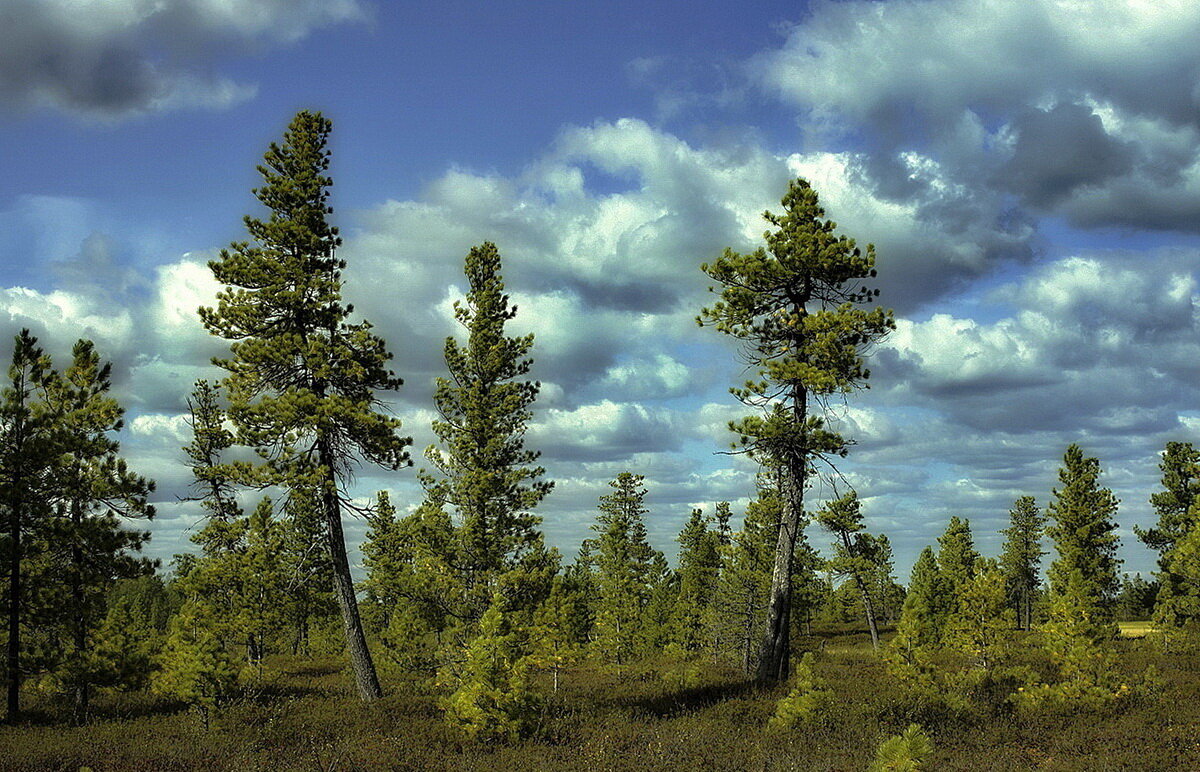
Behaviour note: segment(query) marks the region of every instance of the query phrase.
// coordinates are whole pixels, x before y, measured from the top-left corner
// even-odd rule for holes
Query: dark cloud
[[[1017,193],[1034,207],[1048,207],[1086,186],[1097,186],[1112,178],[1126,173],[1132,168],[1134,155],[1131,143],[1116,141],[1106,133],[1099,117],[1087,106],[1075,104],[1060,104],[1049,110],[1029,110],[1017,116],[1011,124],[1017,136],[1011,156],[1000,168],[995,183],[1002,188]]]
[[[237,84],[210,71],[212,60],[229,53],[229,45],[297,40],[315,27],[360,16],[357,0],[266,0],[236,0],[227,3],[210,0],[167,0],[152,3],[141,0],[110,0],[100,3],[77,3],[66,0],[8,0],[0,10],[0,104],[16,109],[50,107],[106,119],[155,110],[188,106],[224,107],[251,96],[254,87]]]
[[[805,20],[791,29],[783,46],[752,59],[750,68],[764,86],[801,109],[810,145],[860,148],[864,176],[882,198],[921,207],[921,217],[953,232],[949,217],[973,219],[975,233],[993,231],[1008,208],[1004,194],[1017,194],[1028,222],[1046,214],[1063,214],[1076,227],[1197,232],[1200,213],[1200,92],[1195,87],[1200,51],[1193,43],[1200,32],[1200,7],[1193,4],[1150,5],[1119,0],[1078,4],[1041,0],[1019,3],[965,0],[815,2]],[[905,162],[915,154],[939,165],[941,186],[932,186]],[[1022,255],[988,249],[987,260],[998,262]]]

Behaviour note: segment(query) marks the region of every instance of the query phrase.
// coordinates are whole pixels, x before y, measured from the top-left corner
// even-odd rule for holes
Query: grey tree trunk
[[[879,645],[879,637],[875,612],[873,606],[873,602],[865,582],[859,577],[855,575],[855,581],[859,589],[863,601],[865,614],[871,636],[873,649],[878,651]]]
[[[366,640],[359,612],[347,555],[342,524],[340,505],[333,477],[334,468],[327,441],[322,438],[318,443],[318,461],[328,472],[330,478],[322,494],[327,523],[328,543],[331,556],[334,592],[342,616],[347,648],[359,695],[365,702],[381,698],[382,691]]]
[[[790,671],[790,627],[789,623],[792,591],[791,578],[794,551],[801,527],[805,470],[805,459],[803,455],[785,473],[785,489],[784,506],[779,529],[767,613],[766,626],[758,666],[757,678],[761,683],[786,680]],[[802,401],[798,406],[801,417],[806,412]]]

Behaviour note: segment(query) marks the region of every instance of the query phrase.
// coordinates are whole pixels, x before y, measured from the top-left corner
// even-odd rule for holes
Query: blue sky
[[[176,499],[185,493],[183,399],[221,346],[201,331],[193,309],[213,296],[205,261],[242,234],[241,216],[253,210],[254,166],[297,108],[321,109],[334,120],[335,218],[345,234],[346,296],[389,340],[406,385],[391,405],[423,449],[430,441],[431,395],[467,248],[486,239],[498,243],[520,312],[515,329],[535,332],[536,374],[545,385],[528,438],[558,486],[540,508],[548,538],[569,557],[585,535],[606,480],[627,469],[648,476],[651,538],[669,554],[689,508],[731,499],[739,509],[752,493],[753,467],[725,454],[725,422],[741,412],[726,390],[743,377],[731,347],[691,321],[707,296],[698,265],[728,247],[752,249],[790,176],[809,177],[845,233],[877,245],[883,301],[897,309],[898,330],[874,352],[872,388],[835,407],[834,417],[857,442],[838,479],[859,489],[872,528],[892,536],[900,577],[953,514],[971,518],[982,551],[994,555],[1011,501],[1028,493],[1046,504],[1064,448],[1074,441],[1099,459],[1122,504],[1119,516],[1127,570],[1150,571],[1154,558],[1134,540],[1132,525],[1149,522],[1159,453],[1167,440],[1200,440],[1200,338],[1196,310],[1200,215],[1200,8],[1189,2],[1034,0],[844,0],[840,2],[386,3],[367,0],[12,0],[0,8],[0,143],[7,163],[0,184],[0,320],[8,335],[27,325],[62,357],[76,336],[90,336],[114,363],[127,410],[126,455],[161,484],[152,554],[164,557],[185,548],[198,511]],[[414,474],[362,470],[357,492],[388,488],[403,506],[419,501]]]

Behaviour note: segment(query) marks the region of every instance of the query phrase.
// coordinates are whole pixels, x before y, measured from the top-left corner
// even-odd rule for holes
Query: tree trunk
[[[7,707],[6,714],[8,721],[15,722],[20,713],[20,654],[21,570],[21,508],[19,502],[13,502],[10,506],[10,553],[8,605],[8,632],[6,666],[7,676]]]
[[[799,536],[803,503],[803,491],[805,472],[805,459],[802,453],[799,460],[792,463],[785,474],[786,495],[778,535],[767,614],[766,625],[758,666],[757,679],[761,682],[785,681],[789,674],[790,643],[789,636],[789,612],[791,604],[791,576],[795,545]],[[802,400],[797,406],[802,426],[805,407]]]
[[[21,677],[20,669],[21,633],[21,577],[22,547],[21,540],[23,503],[22,496],[23,475],[21,467],[26,427],[23,418],[18,417],[13,433],[11,447],[7,449],[12,464],[9,497],[10,552],[8,606],[8,632],[6,664],[7,678],[7,697],[6,720],[14,723],[19,718]]]
[[[77,724],[85,723],[89,704],[88,674],[86,673],[87,631],[87,621],[83,585],[84,558],[81,543],[83,528],[83,518],[82,503],[74,499],[71,503],[71,519],[74,532],[71,550],[72,569],[71,588],[72,602],[74,606],[73,621],[74,654],[80,666],[76,676],[81,680],[74,684],[72,691],[73,705],[72,721]]]
[[[380,699],[382,692],[365,636],[359,612],[343,534],[340,506],[335,485],[332,460],[327,441],[322,438],[318,443],[319,462],[327,471],[329,478],[322,494],[328,529],[328,542],[331,556],[334,591],[343,620],[347,648],[359,695],[365,701]]]
[[[871,597],[865,583],[856,576],[855,581],[859,589],[863,601],[866,620],[868,624],[874,650],[878,650],[879,646],[879,637],[876,618]]]

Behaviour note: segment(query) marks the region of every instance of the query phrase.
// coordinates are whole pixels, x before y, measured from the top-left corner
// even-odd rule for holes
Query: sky
[[[180,447],[189,439],[185,399],[196,378],[221,376],[208,361],[226,348],[203,331],[195,311],[218,291],[205,263],[243,234],[242,215],[258,213],[255,164],[298,109],[322,110],[332,121],[333,218],[344,234],[345,297],[387,340],[404,387],[388,401],[419,453],[431,443],[432,395],[469,247],[489,239],[498,245],[518,314],[511,331],[535,333],[534,375],[543,384],[527,436],[556,488],[538,509],[549,542],[572,558],[611,479],[624,470],[646,475],[649,537],[669,556],[690,509],[730,500],[739,517],[754,489],[754,465],[728,453],[727,422],[745,412],[727,392],[747,377],[734,347],[694,319],[711,297],[699,265],[727,248],[754,250],[791,177],[808,178],[842,233],[877,247],[881,302],[895,309],[898,328],[870,353],[871,386],[831,405],[832,419],[855,442],[848,457],[808,494],[813,505],[850,485],[860,493],[869,528],[891,537],[900,580],[954,514],[970,519],[981,552],[998,555],[1010,505],[1023,494],[1048,503],[1065,447],[1074,442],[1101,461],[1103,483],[1117,492],[1125,571],[1153,571],[1155,557],[1137,542],[1132,526],[1150,524],[1161,450],[1169,440],[1200,441],[1200,46],[1200,4],[1186,0],[822,0],[811,2],[616,0],[603,3],[326,0],[0,0],[0,355],[9,356],[12,334],[28,326],[63,364],[75,338],[88,336],[114,365],[116,392],[128,411],[122,451],[135,469],[159,481],[149,554],[169,561],[200,525]],[[421,501],[415,470],[359,469],[354,494],[386,489],[403,510]],[[357,519],[346,525],[353,546],[367,530]],[[824,547],[829,537],[810,526],[809,540]]]

